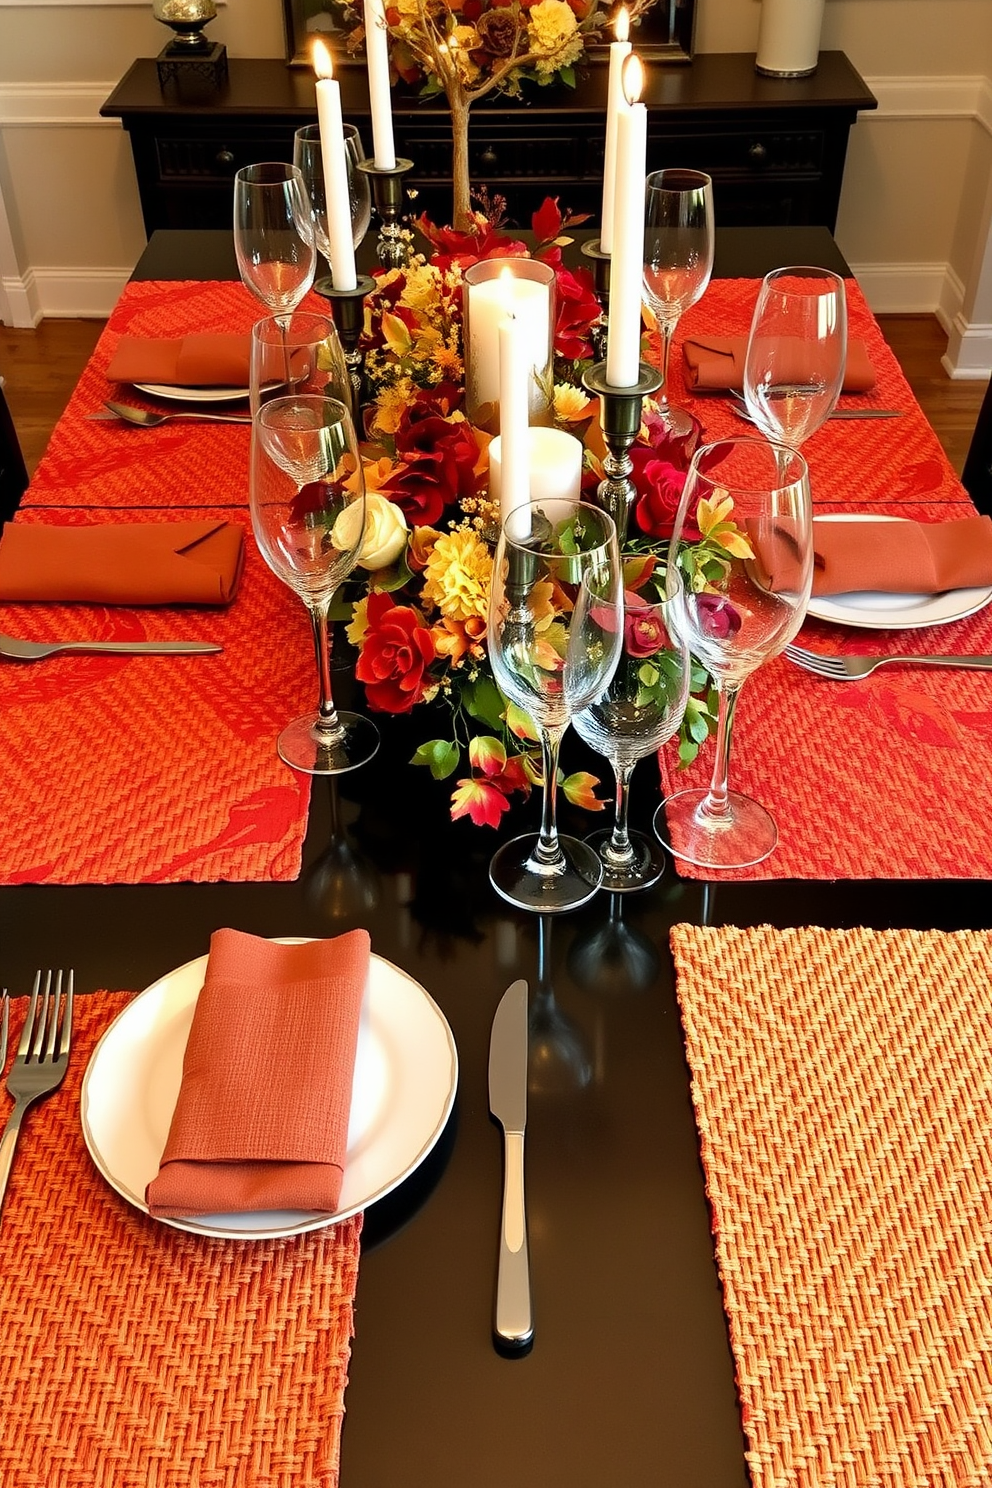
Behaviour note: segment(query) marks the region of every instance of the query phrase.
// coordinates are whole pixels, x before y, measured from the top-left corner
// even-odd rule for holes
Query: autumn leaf
[[[487,781],[476,779],[461,779],[452,795],[451,816],[454,821],[467,815],[476,826],[497,826],[502,814],[509,809],[509,802],[501,792]]]
[[[596,777],[587,772],[576,772],[562,780],[561,787],[569,803],[590,811],[602,811],[606,803],[594,795],[595,788],[601,783]]]
[[[473,736],[469,743],[469,758],[472,768],[489,777],[500,775],[506,766],[507,758],[505,747],[499,740],[491,736]]]

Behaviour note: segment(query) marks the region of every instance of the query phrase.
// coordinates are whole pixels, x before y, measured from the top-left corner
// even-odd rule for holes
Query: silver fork
[[[784,653],[791,662],[821,678],[836,681],[859,680],[867,677],[880,667],[889,664],[984,671],[992,670],[992,655],[891,655],[877,656],[855,655],[826,655],[789,644],[784,649]]]
[[[36,975],[17,1051],[7,1082],[7,1088],[15,1103],[0,1140],[0,1220],[8,1180],[24,1114],[34,1102],[53,1093],[62,1082],[68,1066],[71,1039],[74,991],[74,973],[70,969],[65,976],[65,992],[63,996],[63,973],[60,969],[54,976],[50,970],[45,974],[43,987],[41,970]]]
[[[223,646],[202,642],[137,642],[116,642],[92,640],[57,642],[38,642],[21,640],[0,633],[0,657],[20,661],[33,661],[64,652],[106,653],[130,655],[190,655],[213,654],[223,651]]]
[[[9,998],[7,988],[3,988],[1,993],[3,1004],[2,1024],[0,1024],[0,1075],[5,1067],[8,1048],[9,1022]]]
[[[218,423],[251,424],[250,414],[227,414],[211,412],[153,412],[135,406],[108,400],[103,405],[113,417],[138,427],[156,428],[166,423],[180,421],[202,423]],[[91,418],[107,417],[104,415],[91,415]]]

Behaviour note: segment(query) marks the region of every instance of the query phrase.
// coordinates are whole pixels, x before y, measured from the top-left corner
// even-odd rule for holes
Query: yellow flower
[[[577,421],[589,412],[590,400],[580,388],[567,384],[555,384],[554,389],[553,410],[555,419],[561,423]]]
[[[438,348],[436,355],[436,365],[444,380],[459,382],[463,375],[463,366],[461,358],[456,350],[452,346],[444,345]]]
[[[564,0],[542,0],[528,11],[528,39],[531,50],[538,54],[536,68],[539,73],[553,73],[577,60],[583,51],[583,41],[574,12]]]
[[[486,617],[492,568],[492,560],[487,548],[472,530],[462,530],[440,536],[435,543],[425,568],[423,595],[425,600],[436,605],[445,617],[466,621],[474,617]]]
[[[361,647],[368,629],[367,613],[368,599],[367,594],[357,601],[354,606],[351,620],[346,628],[345,633],[349,642],[356,647]]]
[[[376,405],[375,428],[386,434],[395,433],[404,412],[414,398],[414,389],[408,379],[403,378],[390,387],[383,390],[378,396]]]
[[[422,264],[408,270],[405,286],[398,303],[416,311],[430,311],[435,309],[440,298],[441,278],[438,269],[426,264]]]

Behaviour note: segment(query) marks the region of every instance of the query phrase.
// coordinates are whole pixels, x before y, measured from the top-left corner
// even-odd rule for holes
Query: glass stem
[[[629,839],[628,826],[628,816],[630,785],[634,764],[622,766],[615,765],[615,821],[608,848],[609,860],[622,864],[629,864],[634,856]]]
[[[313,630],[319,686],[318,717],[313,729],[314,736],[319,742],[329,744],[339,742],[344,733],[333,702],[331,680],[331,635],[328,614],[328,602],[310,608],[310,613]]]
[[[678,321],[674,320],[659,320],[658,325],[661,344],[660,373],[663,382],[655,400],[664,410],[668,405],[667,393],[669,360],[673,337]]]
[[[728,811],[728,781],[730,749],[733,721],[741,683],[731,685],[723,684],[718,687],[719,698],[714,767],[708,795],[703,805],[706,815],[725,817]]]
[[[541,729],[543,783],[542,817],[538,843],[534,856],[539,863],[547,866],[558,865],[563,857],[559,843],[556,822],[556,800],[558,761],[561,741],[564,731],[563,727]]]

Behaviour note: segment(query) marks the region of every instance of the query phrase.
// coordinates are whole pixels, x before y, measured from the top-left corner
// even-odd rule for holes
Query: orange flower
[[[478,617],[471,617],[465,621],[444,617],[431,628],[431,634],[437,655],[448,659],[456,667],[467,653],[480,660],[485,656],[482,642],[486,632],[486,622]]]

